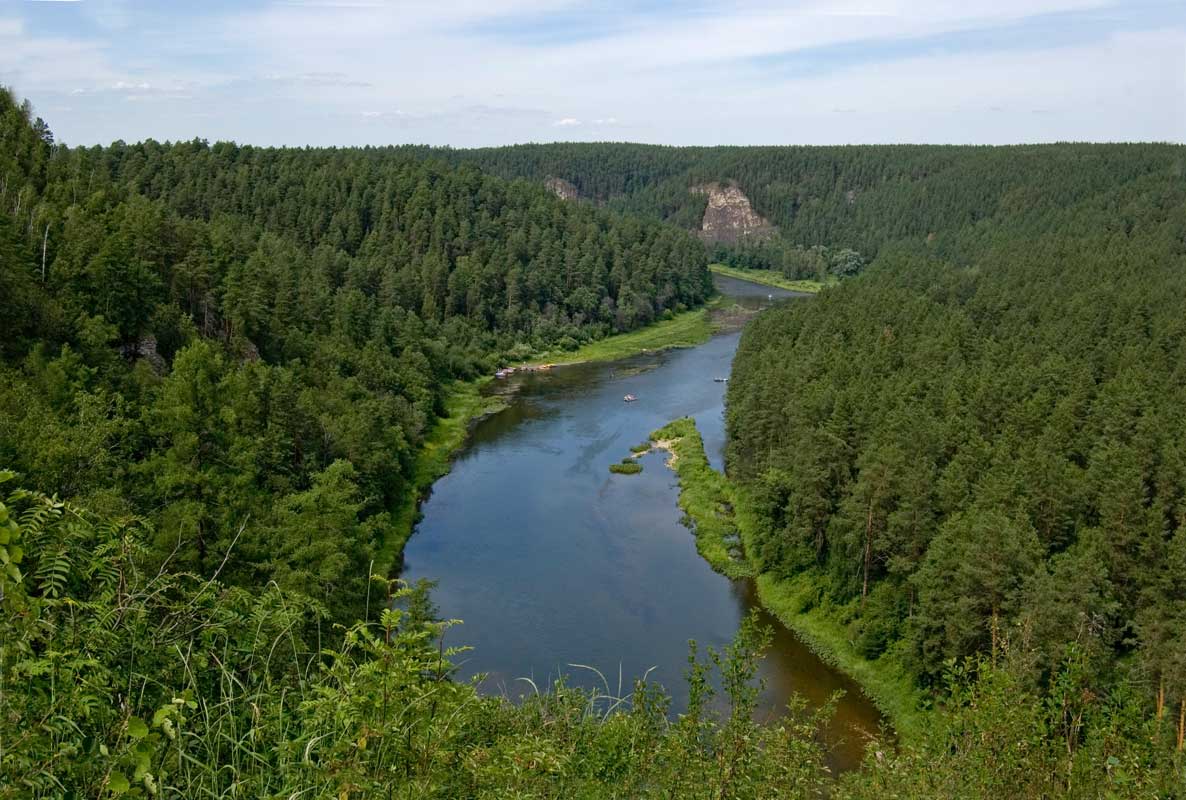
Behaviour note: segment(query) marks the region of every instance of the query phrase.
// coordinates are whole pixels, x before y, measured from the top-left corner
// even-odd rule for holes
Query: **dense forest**
[[[1067,722],[1061,732],[1070,751],[1091,738],[1095,722],[1122,697],[1175,732],[1179,749],[1186,720],[1186,320],[1186,149],[1165,147],[1094,148],[1068,147],[1039,173],[1048,179],[1043,200],[924,239],[884,245],[862,276],[823,293],[815,301],[774,310],[754,321],[742,337],[727,398],[728,472],[745,486],[758,521],[749,553],[763,571],[787,579],[811,576],[811,602],[847,621],[855,646],[866,658],[901,662],[925,686],[940,686],[949,668],[970,656],[992,655],[1007,660],[1018,681],[1048,699],[1062,693]]]
[[[1172,145],[1059,144],[998,147],[933,145],[725,147],[695,148],[612,143],[594,144],[559,143],[469,150],[418,148],[418,152],[458,163],[475,163],[492,174],[541,182],[552,176],[568,180],[588,200],[692,228],[698,227],[706,199],[688,189],[712,182],[734,182],[745,192],[757,212],[773,223],[790,243],[805,246],[851,247],[872,258],[883,245],[905,238],[962,231],[987,220],[1000,219],[1020,235],[1045,227],[1051,214],[1068,205],[1088,199],[1114,183],[1126,183],[1152,174],[1167,177],[1181,170],[1180,148]],[[961,242],[948,238],[940,246],[957,249]]]
[[[5,317],[0,349],[0,797],[334,797],[1171,797],[1181,793],[1186,593],[1183,265],[1186,243],[1181,148],[1064,145],[1032,148],[662,148],[628,145],[558,145],[467,151],[428,148],[276,149],[201,142],[62,147],[27,105],[0,90],[0,291]],[[662,688],[641,683],[621,699],[558,687],[515,705],[456,680],[429,591],[369,574],[397,507],[408,499],[417,456],[457,382],[546,349],[568,349],[700,304],[711,292],[707,257],[850,279],[807,304],[763,315],[745,333],[729,395],[730,465],[760,519],[748,553],[767,574],[811,576],[819,603],[836,607],[867,658],[907,662],[938,708],[918,741],[871,743],[865,769],[833,780],[815,730],[822,720],[797,706],[775,724],[754,723],[756,662],[767,636],[749,623],[726,651],[689,654],[690,709],[674,719]],[[713,254],[693,235],[706,201],[688,188],[709,181],[737,181],[779,235]],[[570,180],[591,203],[560,201],[542,185],[548,176]],[[708,712],[716,686],[727,698],[723,716]]]
[[[457,167],[369,150],[282,150],[198,142],[73,149],[55,144],[47,126],[5,92],[0,92],[0,288],[6,314],[0,366],[0,461],[45,492],[84,502],[109,514],[143,514],[155,524],[154,558],[205,574],[220,566],[223,582],[259,586],[271,580],[313,596],[340,614],[358,610],[371,557],[391,526],[390,511],[406,499],[416,451],[442,409],[450,384],[546,348],[569,348],[701,303],[712,290],[703,245],[679,230],[582,205],[564,204],[541,187],[486,176],[470,165]]]
[[[1087,202],[1115,184],[1138,185],[1143,178],[1164,181],[1183,174],[1181,148],[1169,145],[1059,144],[1000,147],[948,146],[737,147],[686,148],[631,144],[566,144],[562,143],[471,150],[423,149],[456,163],[474,163],[495,174],[542,182],[554,176],[571,182],[588,201],[692,229],[700,228],[706,197],[689,189],[713,182],[733,183],[743,190],[757,212],[778,228],[776,237],[765,244],[751,243],[746,254],[727,247],[715,256],[735,267],[775,268],[793,279],[852,275],[885,246],[906,239],[933,239],[931,253],[961,262],[984,249],[985,239],[1005,230],[1011,238],[1029,237],[1049,229],[1064,207]],[[820,261],[812,249],[822,247],[845,255]]]

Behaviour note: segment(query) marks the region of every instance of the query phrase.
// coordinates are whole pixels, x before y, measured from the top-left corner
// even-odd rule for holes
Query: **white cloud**
[[[377,122],[407,122],[415,119],[415,116],[399,110],[389,110],[385,111],[371,110],[360,111],[362,117],[368,121]]]
[[[70,111],[49,120],[62,140],[81,143],[114,139],[220,137],[270,144],[424,141],[463,146],[603,135],[610,125],[631,139],[672,143],[896,141],[1019,141],[1055,138],[1186,139],[1186,32],[1170,23],[1159,32],[1120,34],[1073,46],[902,56],[904,41],[1019,23],[1031,16],[1071,11],[1114,13],[1104,0],[771,0],[748,0],[680,16],[619,10],[612,30],[594,40],[559,35],[515,37],[515,18],[530,32],[565,19],[547,0],[400,0],[291,0],[255,10],[189,16],[162,40],[169,10],[125,30],[112,25],[89,37],[30,33],[19,18],[0,18],[0,82],[14,84],[37,105],[71,99]],[[762,58],[840,45],[858,55],[881,44],[894,54],[873,65],[846,67],[840,59],[804,78],[762,62]],[[112,92],[141,100],[142,112],[115,115],[101,100]]]
[[[1028,52],[954,55],[909,59],[873,67],[855,67],[829,76],[795,80],[738,93],[722,111],[743,120],[754,116],[753,109],[775,106],[783,108],[788,137],[766,141],[849,142],[885,141],[1006,142],[1065,140],[1186,140],[1186,34],[1179,32],[1119,34],[1102,43]],[[819,110],[845,110],[839,121],[825,121]]]

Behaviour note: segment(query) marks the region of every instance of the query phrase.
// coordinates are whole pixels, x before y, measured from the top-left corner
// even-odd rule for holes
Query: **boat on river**
[[[623,399],[624,401],[628,403],[636,401],[638,397],[632,394],[626,394]]]

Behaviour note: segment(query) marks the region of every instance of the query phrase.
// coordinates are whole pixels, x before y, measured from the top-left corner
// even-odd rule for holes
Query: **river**
[[[608,469],[657,428],[680,416],[694,416],[714,467],[721,468],[725,440],[723,406],[725,384],[712,379],[728,375],[740,334],[727,332],[698,347],[645,354],[615,362],[572,365],[549,372],[515,375],[495,390],[514,390],[509,407],[477,424],[449,474],[437,482],[422,508],[423,518],[406,547],[402,578],[411,581],[426,578],[439,582],[433,596],[442,616],[465,621],[447,633],[447,644],[473,646],[458,659],[460,678],[487,672],[483,690],[517,696],[533,681],[542,689],[563,673],[572,684],[602,687],[602,678],[574,663],[598,668],[614,693],[625,692],[647,671],[670,692],[676,713],[685,706],[688,641],[719,648],[731,642],[740,620],[754,608],[776,633],[760,670],[766,685],[761,701],[764,714],[779,713],[795,691],[814,709],[839,689],[846,693],[824,735],[834,771],[858,766],[867,733],[878,730],[879,712],[853,682],[824,663],[758,605],[752,581],[734,581],[714,572],[698,555],[692,534],[680,521],[677,480],[658,451],[642,457],[644,471],[636,475],[612,475]],[[750,306],[770,301],[811,302],[781,290],[716,275],[718,290]],[[637,402],[623,403],[627,393],[637,395]]]

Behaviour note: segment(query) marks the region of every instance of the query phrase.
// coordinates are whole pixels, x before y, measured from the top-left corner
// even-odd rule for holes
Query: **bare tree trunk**
[[[997,659],[999,639],[999,621],[998,610],[995,604],[993,605],[990,623],[991,647],[991,659],[994,666],[997,664]]]
[[[1159,685],[1156,702],[1156,718],[1159,720],[1163,719],[1165,699],[1164,677],[1159,680]]]
[[[1177,751],[1183,751],[1184,735],[1186,735],[1186,697],[1180,701],[1180,710],[1177,737]]]
[[[45,229],[43,239],[41,275],[42,283],[44,284],[46,280],[46,267],[47,245],[48,239],[49,223],[47,223]]]
[[[864,608],[868,590],[868,585],[871,555],[872,524],[873,520],[873,499],[871,498],[869,503],[867,521],[864,561],[864,571],[861,603],[862,611]]]

